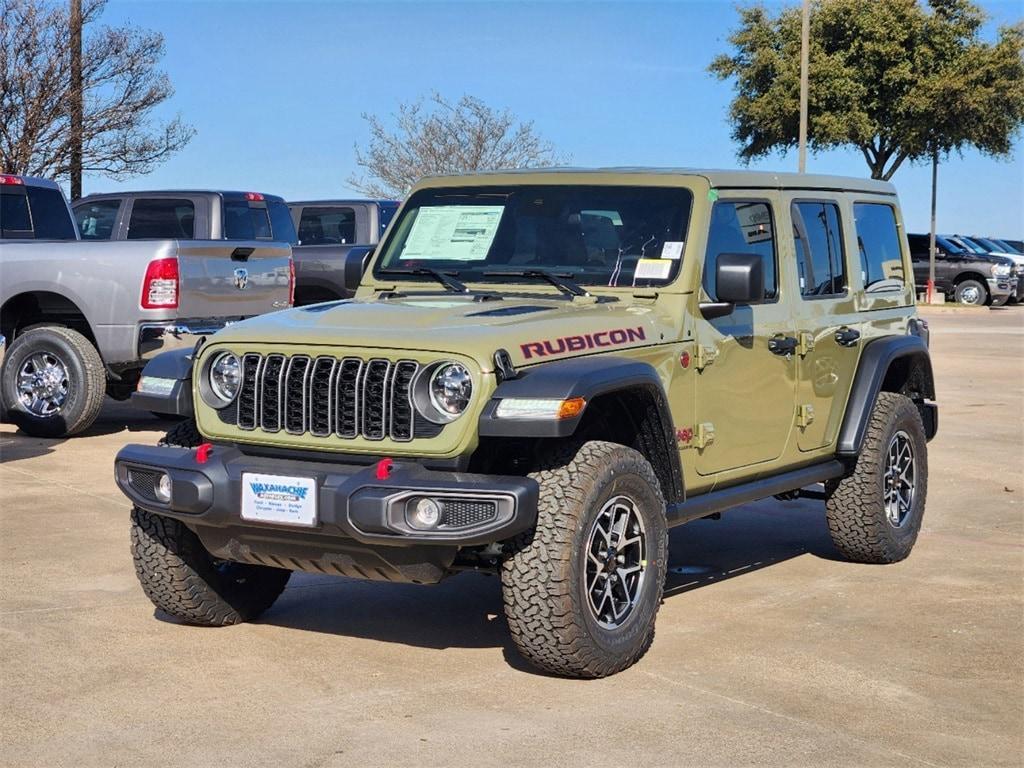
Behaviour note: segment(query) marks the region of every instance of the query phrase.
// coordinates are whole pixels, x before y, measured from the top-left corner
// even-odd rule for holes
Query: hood
[[[669,337],[671,318],[655,305],[636,305],[626,301],[597,302],[591,299],[570,300],[542,296],[508,297],[491,301],[474,301],[472,297],[434,295],[385,299],[375,298],[346,300],[265,314],[233,325],[216,334],[210,341],[234,345],[279,343],[291,346],[318,345],[434,352],[455,352],[474,358],[485,372],[493,369],[493,353],[500,348],[508,351],[515,365],[529,365],[550,359],[655,344]]]

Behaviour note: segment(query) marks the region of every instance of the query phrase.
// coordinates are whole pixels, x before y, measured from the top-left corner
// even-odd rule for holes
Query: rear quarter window
[[[36,239],[71,240],[76,239],[76,232],[63,195],[58,189],[28,186],[27,191],[28,200],[31,211],[32,223]]]
[[[879,290],[889,286],[895,287],[903,285],[905,279],[899,233],[894,210],[890,205],[882,203],[856,203],[854,207],[855,225],[863,282],[865,290]]]

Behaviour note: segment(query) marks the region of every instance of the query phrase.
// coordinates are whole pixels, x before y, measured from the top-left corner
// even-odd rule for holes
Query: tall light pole
[[[932,178],[929,247],[929,273],[926,291],[926,302],[930,304],[935,301],[935,261],[936,255],[937,183],[938,151],[933,149],[932,154]]]
[[[803,0],[801,35],[800,88],[799,152],[799,173],[806,173],[806,165],[808,124],[809,59],[810,0]]]
[[[70,28],[70,52],[71,58],[70,67],[71,81],[69,89],[69,110],[71,141],[70,164],[70,194],[72,201],[82,197],[83,129],[82,54],[82,25],[81,0],[70,0],[69,24]]]

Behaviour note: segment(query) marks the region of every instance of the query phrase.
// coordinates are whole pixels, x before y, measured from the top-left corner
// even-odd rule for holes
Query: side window
[[[133,203],[126,239],[172,239],[187,240],[194,239],[194,223],[195,213],[193,203],[187,199],[159,198],[138,198]]]
[[[74,209],[74,213],[82,240],[107,240],[111,239],[121,201],[120,199],[111,199],[82,204]]]
[[[343,207],[304,207],[302,212],[299,224],[298,236],[302,245],[340,244],[353,244],[356,239],[355,211],[351,208]]]
[[[839,209],[835,203],[812,202],[794,202],[791,208],[793,222],[795,246],[801,295],[805,297],[832,296],[845,294],[847,285]]]
[[[893,208],[888,204],[859,203],[854,205],[854,210],[858,247],[863,280],[866,289],[893,280],[903,283],[905,278],[898,230]]]
[[[56,189],[28,186],[27,192],[36,239],[71,240],[75,239],[74,227],[62,192]]]
[[[762,257],[765,286],[764,300],[774,300],[777,296],[776,250],[773,219],[770,206],[763,202],[717,201],[713,207],[703,274],[703,288],[714,301],[717,297],[715,282],[717,257],[724,253],[758,254]]]

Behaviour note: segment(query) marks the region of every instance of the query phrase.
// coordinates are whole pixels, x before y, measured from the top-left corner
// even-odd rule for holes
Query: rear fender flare
[[[904,393],[913,400],[921,412],[928,440],[937,432],[937,408],[931,401],[935,398],[934,378],[927,344],[920,335],[882,337],[871,341],[864,348],[852,386],[838,440],[837,454],[842,457],[855,458],[860,452],[874,405],[880,392],[884,390]]]

